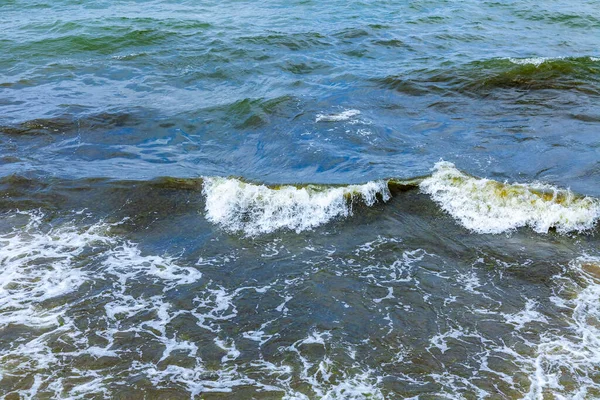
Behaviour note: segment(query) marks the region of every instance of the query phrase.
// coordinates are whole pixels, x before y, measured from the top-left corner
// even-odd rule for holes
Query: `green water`
[[[600,214],[600,150],[598,98],[600,94],[600,9],[597,2],[489,2],[421,1],[349,2],[39,1],[3,1],[0,6],[0,396],[9,399],[190,399],[443,399],[600,399],[600,303],[598,221]]]

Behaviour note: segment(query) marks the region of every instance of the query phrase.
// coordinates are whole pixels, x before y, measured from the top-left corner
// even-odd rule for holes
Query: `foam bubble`
[[[0,328],[13,324],[41,327],[58,325],[59,318],[63,315],[64,307],[58,305],[52,308],[38,307],[42,302],[64,296],[77,290],[87,279],[87,274],[79,268],[72,268],[73,259],[83,252],[91,243],[104,241],[104,237],[96,233],[97,225],[82,232],[73,227],[65,227],[61,229],[52,229],[46,233],[39,230],[43,216],[39,213],[30,213],[28,223],[20,233],[15,231],[0,236],[0,263],[2,270],[0,277]]]
[[[368,369],[361,369],[357,365],[353,366],[356,371],[340,370],[336,368],[336,364],[327,354],[315,360],[310,349],[316,346],[321,347],[327,352],[331,345],[329,341],[331,335],[327,332],[312,331],[306,338],[301,339],[289,346],[286,350],[295,354],[298,358],[302,366],[299,372],[299,378],[309,384],[315,398],[324,399],[362,399],[366,398],[383,399],[384,397],[378,386],[381,382],[381,377],[374,377],[375,371]],[[286,398],[299,398],[289,396]],[[354,351],[350,348],[350,352]]]
[[[354,109],[350,109],[336,114],[318,114],[316,117],[315,122],[334,122],[345,121],[349,120],[353,117],[360,115],[362,113],[358,110]]]
[[[537,67],[546,62],[550,62],[558,60],[564,60],[566,57],[531,57],[529,58],[507,58],[511,63],[519,65],[533,65]],[[590,61],[595,62],[600,61],[600,58],[592,56],[587,57]]]
[[[152,363],[141,364],[137,362],[134,366],[135,370],[143,370],[154,386],[160,386],[167,382],[175,383],[185,388],[190,393],[190,397],[193,398],[203,393],[210,392],[230,393],[234,388],[242,386],[254,386],[259,384],[255,380],[247,377],[238,372],[236,368],[221,369],[213,371],[207,370],[202,364],[198,363],[192,367],[186,367],[175,365],[169,365],[163,369],[159,369]]]
[[[529,226],[538,233],[546,233],[551,228],[555,228],[559,232],[583,231],[592,229],[600,216],[600,202],[596,199],[574,195],[571,191],[544,184],[508,184],[486,179],[472,177],[459,171],[452,163],[441,161],[436,164],[432,176],[422,181],[420,187],[423,192],[428,194],[446,211],[468,229],[480,233],[501,233],[525,226]]]
[[[550,331],[543,334],[534,358],[530,360],[534,370],[530,376],[531,384],[530,389],[525,398],[530,399],[542,398],[551,393],[557,398],[586,399],[600,392],[600,383],[598,379],[598,365],[600,365],[600,257],[583,256],[571,263],[569,269],[577,274],[579,278],[576,282],[568,277],[556,277],[562,281],[559,291],[563,306],[570,310],[566,322],[570,325],[567,333]],[[568,294],[575,293],[575,297]]]
[[[533,65],[537,67],[538,67],[544,62],[558,59],[562,59],[560,58],[536,57],[531,57],[529,58],[510,58],[508,59],[511,63],[519,65]]]
[[[535,309],[537,306],[536,300],[528,299],[526,303],[525,308],[519,312],[514,314],[504,314],[504,317],[507,323],[514,325],[516,330],[521,330],[528,324],[535,322],[542,323],[546,324],[548,321],[546,317]]]
[[[390,200],[391,196],[386,181],[374,181],[361,185],[353,185],[338,187],[308,186],[299,188],[292,186],[283,186],[275,188],[243,182],[239,180],[214,177],[207,177],[204,181],[203,193],[206,197],[206,216],[208,220],[231,232],[242,232],[248,236],[253,236],[285,228],[299,232],[319,226],[337,217],[345,217],[352,214],[352,200],[359,200],[370,207],[378,201],[378,197],[384,201]]]
[[[186,352],[193,358],[198,349],[194,343],[179,339],[166,328],[182,311],[172,310],[171,304],[161,295],[146,297],[131,293],[132,281],[141,284],[155,284],[167,291],[200,279],[201,275],[195,268],[179,267],[172,258],[142,255],[137,245],[109,233],[111,225],[101,222],[83,228],[70,223],[59,226],[50,226],[44,223],[44,215],[38,212],[21,212],[8,217],[24,217],[27,222],[0,236],[0,263],[2,270],[0,277],[0,330],[17,325],[28,331],[0,351],[0,380],[6,377],[32,381],[28,387],[14,389],[9,393],[26,398],[49,397],[83,398],[91,396],[110,397],[110,371],[90,369],[65,368],[65,365],[75,365],[84,359],[117,358],[121,356],[123,335],[144,335],[162,346],[163,352],[159,362],[169,357],[172,352]],[[77,313],[73,313],[73,305],[81,306],[88,293],[101,305],[90,327],[86,328],[90,322],[82,324]],[[131,317],[143,318],[143,323],[131,325]],[[61,352],[56,351],[57,340],[61,343]],[[99,340],[92,344],[89,337],[94,337]]]

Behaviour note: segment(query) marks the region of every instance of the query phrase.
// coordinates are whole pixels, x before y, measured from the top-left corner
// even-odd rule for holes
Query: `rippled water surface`
[[[10,399],[194,398],[327,399],[600,399],[600,112],[600,7],[596,1],[566,2],[385,1],[381,2],[247,1],[40,1],[6,0],[0,4],[0,395]]]

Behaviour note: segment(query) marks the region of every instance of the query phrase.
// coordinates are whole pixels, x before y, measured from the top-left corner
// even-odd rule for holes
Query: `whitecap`
[[[519,65],[533,65],[538,68],[542,63],[549,62],[559,60],[564,60],[566,57],[531,57],[527,58],[507,58],[511,63]],[[590,56],[587,57],[590,61],[595,62],[600,61],[599,57]]]
[[[563,59],[559,57],[558,58],[538,57],[531,57],[529,58],[510,58],[508,59],[511,63],[519,65],[533,65],[536,67],[538,67],[545,62],[549,61]]]
[[[450,162],[441,161],[436,164],[432,175],[421,182],[420,187],[422,192],[429,194],[436,203],[468,229],[480,233],[501,233],[521,227],[528,226],[538,233],[545,233],[553,227],[560,233],[591,230],[600,216],[600,202],[596,199],[575,195],[570,190],[560,189],[550,185],[538,183],[526,184],[510,184],[482,178],[473,177],[461,172]]]
[[[204,181],[203,193],[206,197],[206,219],[230,232],[242,232],[248,236],[254,236],[285,228],[299,232],[317,227],[335,218],[352,215],[352,200],[359,200],[368,206],[375,204],[380,199],[387,202],[391,197],[387,183],[383,181],[373,181],[365,184],[336,187],[308,186],[299,188],[292,186],[283,186],[276,188],[247,183],[231,178],[206,177]]]
[[[360,115],[362,113],[358,110],[354,109],[350,109],[336,114],[317,114],[316,119],[315,117],[315,122],[332,122],[347,121],[356,116]]]

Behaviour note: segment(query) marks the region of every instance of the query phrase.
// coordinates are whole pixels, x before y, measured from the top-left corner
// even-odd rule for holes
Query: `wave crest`
[[[513,230],[519,227],[528,226],[538,233],[546,233],[551,227],[562,233],[574,231],[583,231],[592,229],[600,216],[600,202],[596,199],[574,195],[570,190],[559,189],[547,184],[509,184],[481,178],[472,177],[459,171],[452,163],[441,161],[435,165],[433,174],[422,182],[420,187],[423,192],[429,194],[436,203],[468,229],[480,233],[499,233]]]
[[[352,214],[352,201],[360,201],[368,206],[372,206],[380,199],[385,202],[391,198],[387,183],[383,181],[374,181],[359,185],[333,187],[310,185],[302,187],[288,186],[270,187],[247,183],[237,179],[229,178],[205,177],[203,191],[206,198],[206,216],[209,221],[218,225],[230,232],[242,232],[249,237],[285,228],[299,232],[317,227],[337,217],[345,217]]]
[[[347,121],[354,117],[355,117],[361,114],[360,110],[353,109],[349,109],[336,114],[317,114],[315,122],[332,122]]]

